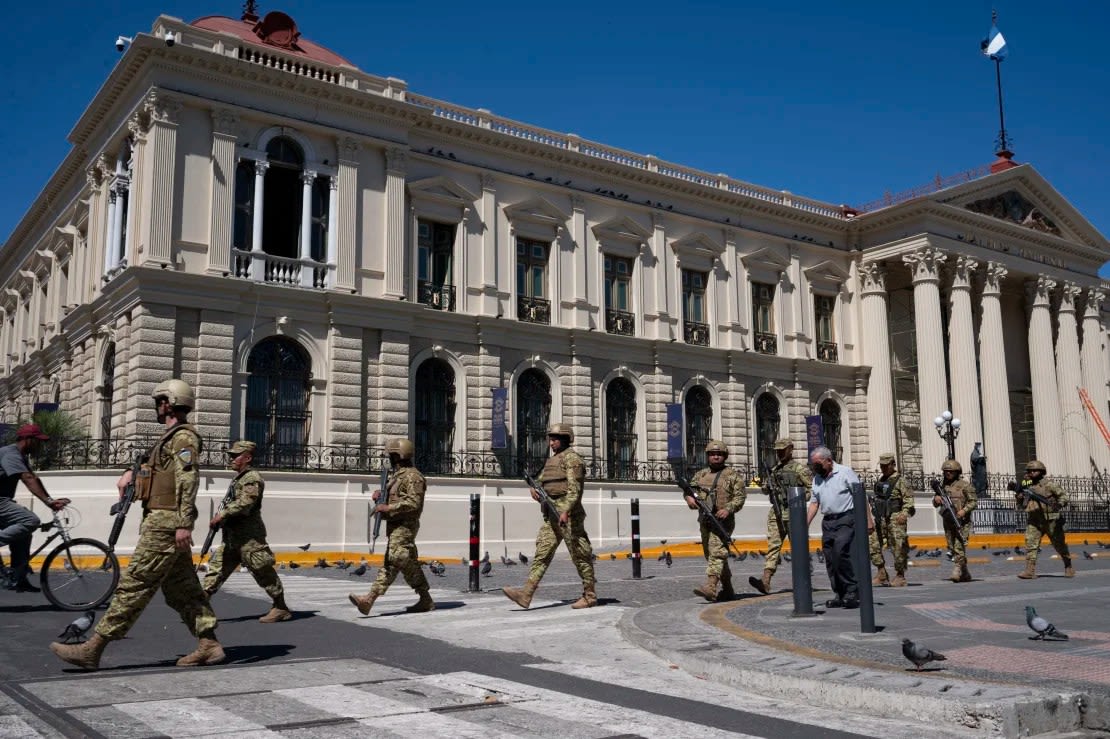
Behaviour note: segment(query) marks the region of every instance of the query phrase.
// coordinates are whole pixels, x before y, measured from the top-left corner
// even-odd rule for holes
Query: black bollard
[[[641,579],[641,570],[642,560],[640,550],[640,529],[639,498],[631,498],[631,524],[632,552],[631,556],[632,562],[632,579]]]
[[[876,633],[868,544],[867,517],[868,504],[862,483],[852,483],[853,513],[854,532],[852,546],[852,562],[857,581],[860,603],[860,623],[861,633]]]
[[[792,617],[811,617],[817,615],[813,610],[811,574],[809,556],[807,516],[807,503],[805,495],[806,490],[802,487],[792,487],[787,489],[789,512],[792,586],[794,607]]]
[[[468,592],[477,592],[481,591],[480,582],[479,564],[480,554],[480,494],[473,492],[470,496],[469,550]]]

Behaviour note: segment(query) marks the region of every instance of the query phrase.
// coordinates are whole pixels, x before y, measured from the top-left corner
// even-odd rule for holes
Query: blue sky
[[[661,158],[835,203],[857,204],[991,162],[998,123],[994,65],[979,53],[979,42],[989,30],[992,3],[974,0],[755,3],[686,1],[518,3],[423,0],[419,3],[285,0],[259,4],[259,11],[282,10],[295,18],[303,35],[339,53],[366,72],[402,78],[416,92]],[[1110,235],[1110,87],[1103,38],[1110,30],[1110,3],[1078,0],[1050,4],[1028,0],[998,0],[999,24],[1011,51],[1002,68],[1007,124],[1017,161],[1031,163],[1105,235]],[[60,0],[44,5],[18,5],[9,11],[9,51],[1,138],[10,166],[0,182],[0,238],[6,239],[70,147],[65,137],[118,59],[115,36],[149,31],[159,13],[191,21],[212,13],[239,17],[242,3],[223,0],[94,3]]]

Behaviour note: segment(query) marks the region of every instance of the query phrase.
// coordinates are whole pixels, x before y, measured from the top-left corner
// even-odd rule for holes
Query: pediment
[[[748,269],[755,267],[769,268],[774,271],[785,271],[790,265],[790,259],[788,254],[782,249],[777,249],[770,247],[765,247],[740,258]]]
[[[630,242],[638,245],[647,242],[652,232],[629,217],[618,217],[594,226],[592,230],[597,240],[603,242],[607,241]]]
[[[850,274],[834,261],[827,260],[802,270],[811,284],[817,283],[834,284],[840,285],[845,283],[850,279]]]
[[[715,258],[719,257],[724,251],[724,244],[717,241],[704,232],[697,231],[670,242],[670,246],[675,252],[680,254],[684,253]]]
[[[420,198],[443,204],[467,208],[472,207],[479,197],[447,176],[438,176],[410,182],[407,186],[410,196],[414,198]]]
[[[570,218],[569,214],[561,210],[543,197],[535,197],[517,204],[508,205],[503,209],[510,221],[548,225],[554,228],[562,228]]]

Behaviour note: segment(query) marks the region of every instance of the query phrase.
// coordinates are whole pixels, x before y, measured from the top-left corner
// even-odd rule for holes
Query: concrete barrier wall
[[[313,550],[367,552],[370,493],[378,486],[379,476],[290,472],[267,472],[263,514],[274,551],[289,551],[310,542]],[[495,558],[505,552],[531,555],[539,520],[539,507],[529,495],[524,482],[502,479],[428,478],[429,487],[418,542],[422,556],[458,559],[467,555],[469,495],[481,494],[481,546]],[[642,547],[649,548],[666,539],[669,545],[698,540],[695,514],[687,508],[677,487],[654,484],[589,482],[584,495],[589,534],[596,550],[626,550],[631,548],[630,499],[640,498]],[[119,471],[44,472],[41,477],[53,497],[70,497],[82,517],[75,534],[106,540],[113,520],[107,512],[116,498],[115,484]],[[203,475],[197,502],[199,513],[194,539],[199,548],[207,531],[207,520],[226,492],[232,473],[228,471],[208,471]],[[740,541],[764,542],[769,505],[767,497],[758,492],[749,496],[738,518],[735,537]],[[917,513],[911,520],[910,536],[942,533],[940,520],[931,505],[931,495],[919,494],[916,503]],[[117,546],[121,553],[131,552],[137,539],[141,510],[134,507]],[[16,499],[45,519],[50,513],[21,486]],[[820,538],[820,516],[810,528],[811,541]],[[384,546],[384,531],[378,551]]]

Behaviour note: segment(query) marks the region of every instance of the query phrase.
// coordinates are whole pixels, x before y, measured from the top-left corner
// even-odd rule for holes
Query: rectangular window
[[[632,259],[623,258],[606,255],[604,259],[605,283],[605,308],[626,311],[630,311],[630,285],[633,266]]]
[[[768,354],[777,354],[777,337],[775,333],[774,310],[775,286],[767,283],[752,282],[752,313],[754,346],[757,352]]]
[[[837,362],[837,346],[834,327],[834,320],[836,297],[827,295],[814,295],[815,315],[815,335],[817,350],[817,359],[824,361]]]
[[[706,323],[705,298],[705,290],[707,282],[707,274],[683,269],[682,274],[683,306],[683,317],[686,322]]]
[[[551,319],[550,301],[546,297],[546,278],[549,248],[549,243],[517,238],[517,315],[519,320],[536,323],[549,324]]]
[[[419,219],[417,223],[417,243],[418,247],[417,260],[418,302],[439,310],[453,311],[455,306],[455,289],[453,285],[453,251],[455,239],[456,225],[440,223]]]

